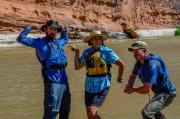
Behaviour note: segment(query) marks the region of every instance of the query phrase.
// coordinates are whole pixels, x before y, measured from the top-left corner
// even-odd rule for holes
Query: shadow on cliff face
[[[180,26],[180,2],[176,1],[172,1],[170,5],[170,9],[172,10],[171,14],[172,18],[172,26]]]
[[[137,2],[137,7],[136,12],[137,16],[135,17],[136,21],[137,27],[140,28],[144,26],[146,27],[144,28],[148,28],[148,25],[150,29],[152,27],[157,28],[173,28],[179,25],[180,23],[180,4],[179,0],[147,0],[149,1],[136,0]]]

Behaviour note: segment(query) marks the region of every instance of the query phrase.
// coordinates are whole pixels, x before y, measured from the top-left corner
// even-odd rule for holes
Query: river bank
[[[148,30],[144,30],[143,29],[135,31],[140,35],[141,38],[139,39],[148,39],[154,37],[173,37],[174,35],[174,33],[176,29],[164,29]],[[16,42],[16,38],[17,38],[19,34],[10,32],[1,32],[0,35],[0,48],[11,47],[20,47],[21,45]],[[107,35],[111,38],[109,39],[116,40],[130,40],[127,35],[122,32],[108,32],[108,34]],[[81,38],[82,39],[70,39],[70,42],[81,42],[83,37],[87,36],[89,34],[86,32],[80,32],[79,34]],[[27,36],[34,38],[38,37],[42,37],[45,35],[43,34],[30,34]]]

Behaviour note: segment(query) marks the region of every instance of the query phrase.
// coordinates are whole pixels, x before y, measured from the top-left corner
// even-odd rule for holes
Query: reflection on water
[[[43,109],[43,85],[40,70],[40,66],[35,57],[34,50],[26,47],[21,48],[12,48],[8,49],[6,48],[0,49],[0,109],[0,119],[39,119],[42,117]],[[103,119],[141,119],[141,110],[148,101],[148,95],[143,95],[136,94],[128,95],[123,93],[123,89],[125,86],[125,84],[120,84],[116,82],[117,71],[117,67],[113,64],[112,73],[112,84],[110,92],[103,106],[99,109],[99,113]],[[146,40],[150,47],[152,53],[156,52],[159,55],[163,57],[166,62],[169,69],[171,79],[176,83],[178,91],[176,92],[179,94],[180,79],[179,81],[180,74],[180,53],[179,55],[180,47],[180,41],[178,37],[175,38],[167,39],[162,39],[150,40]],[[71,90],[72,98],[72,108],[71,112],[70,119],[86,119],[86,115],[84,103],[84,83],[85,71],[84,69],[77,71],[74,70],[73,65],[73,61],[74,56],[70,50],[66,47],[65,49],[68,55],[68,59],[69,61],[67,69]],[[131,44],[132,41],[125,41],[111,42],[107,41],[107,45],[115,50],[119,55],[126,63],[126,66],[124,78],[127,80],[132,68],[134,63],[134,59],[131,54],[127,51],[127,47]],[[164,110],[169,118],[174,119],[180,119],[180,112],[179,114],[180,106],[180,99],[178,96],[172,105],[165,110]],[[82,50],[88,45],[81,43],[72,43],[77,46]],[[139,80],[135,85],[140,85]],[[151,93],[151,97],[153,96]]]

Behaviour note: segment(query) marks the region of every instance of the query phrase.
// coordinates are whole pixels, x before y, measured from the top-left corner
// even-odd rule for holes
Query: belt
[[[176,91],[175,91],[171,93],[169,94],[176,97]]]
[[[49,69],[55,69],[66,68],[67,64],[57,64],[55,65],[51,65],[50,64]]]
[[[51,65],[47,67],[48,66],[44,65],[42,67],[43,70],[50,69],[57,69],[66,68],[67,64],[57,64],[55,65]]]
[[[176,96],[176,91],[172,92],[167,92],[169,93],[165,92],[163,92],[169,95],[177,97]],[[160,92],[159,94],[155,93],[155,96],[162,94]]]

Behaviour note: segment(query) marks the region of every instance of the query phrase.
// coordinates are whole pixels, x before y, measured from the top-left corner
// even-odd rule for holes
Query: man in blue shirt
[[[132,73],[129,79],[128,84],[125,89],[124,92],[130,94],[134,92],[142,94],[148,94],[151,90],[153,91],[155,95],[150,101],[144,108],[142,112],[143,119],[168,119],[161,112],[161,110],[170,105],[172,102],[176,94],[176,88],[175,84],[171,81],[169,77],[167,68],[164,62],[160,57],[155,54],[152,54],[148,53],[147,49],[147,45],[145,42],[141,41],[136,41],[128,50],[131,52],[133,52],[134,56],[137,61],[134,68]],[[135,80],[138,75],[139,77],[139,78],[143,84],[143,86],[136,88],[133,87]]]
[[[90,47],[84,50],[81,57],[79,55],[79,49],[72,46],[70,46],[75,53],[75,68],[76,70],[80,69],[84,66],[86,67],[86,71],[85,90],[85,101],[88,119],[101,119],[99,115],[97,113],[98,107],[100,107],[103,103],[108,93],[110,87],[111,81],[111,76],[110,71],[111,63],[116,64],[119,68],[118,77],[117,81],[122,82],[122,78],[124,67],[124,63],[113,50],[109,48],[104,45],[104,41],[108,39],[107,35],[103,35],[100,31],[92,31],[89,36],[87,36],[84,40],[85,43],[88,43]]]
[[[68,119],[70,110],[70,93],[69,88],[68,81],[65,68],[66,68],[67,62],[67,58],[63,48],[63,46],[67,44],[68,42],[68,36],[65,28],[61,28],[56,20],[48,20],[45,25],[41,26],[41,31],[45,32],[47,36],[40,38],[33,38],[27,37],[28,33],[32,32],[31,31],[31,27],[29,26],[25,26],[23,30],[18,37],[17,40],[20,43],[30,47],[35,48],[36,54],[38,59],[42,66],[42,75],[44,79],[44,112],[43,119],[55,119],[58,113],[60,114],[60,118],[63,119]],[[57,34],[61,34],[61,37],[57,38]]]

